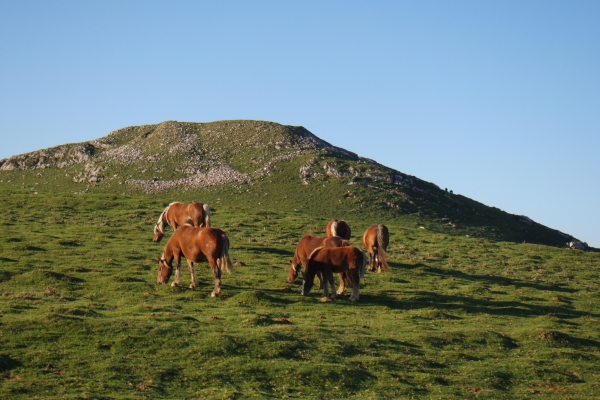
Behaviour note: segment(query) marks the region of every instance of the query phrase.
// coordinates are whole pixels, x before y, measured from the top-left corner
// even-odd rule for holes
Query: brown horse
[[[314,283],[315,274],[319,271],[323,273],[325,281],[323,298],[328,299],[328,287],[327,283],[330,283],[332,290],[332,299],[336,295],[334,284],[333,273],[339,273],[346,272],[350,283],[353,288],[349,300],[355,303],[359,298],[359,290],[360,280],[364,275],[366,259],[362,251],[355,247],[347,246],[348,247],[328,248],[319,247],[310,254],[307,264],[306,271],[303,281],[301,295],[308,295]],[[345,289],[344,281],[342,280],[337,294],[342,294]]]
[[[369,255],[369,266],[368,271],[375,271],[376,269],[380,273],[388,270],[388,264],[386,258],[386,252],[389,241],[389,235],[388,228],[382,224],[378,224],[370,227],[364,233],[362,240],[363,244]]]
[[[173,269],[172,264],[175,260],[175,277],[172,286],[178,286],[180,282],[180,261],[182,256],[186,258],[191,276],[190,288],[196,288],[196,278],[193,262],[207,261],[213,272],[215,282],[215,286],[211,296],[215,297],[221,293],[221,273],[223,268],[230,273],[234,271],[229,256],[229,240],[222,230],[210,228],[198,228],[184,225],[178,228],[169,240],[159,261],[157,281],[158,284],[167,284]]]
[[[157,223],[154,228],[154,233],[153,242],[159,242],[163,238],[165,226],[170,226],[174,230],[185,224],[191,225],[195,227],[210,227],[210,210],[208,205],[206,204],[194,202],[187,204],[176,202],[171,202],[160,215]]]
[[[350,240],[351,235],[351,231],[349,225],[345,221],[341,220],[334,219],[329,221],[326,227],[326,237],[337,236],[341,237],[341,238],[346,240]]]
[[[307,260],[311,252],[318,247],[340,247],[349,245],[348,241],[336,236],[321,238],[316,237],[311,232],[302,238],[297,246],[293,259],[290,262],[289,272],[287,280],[289,283],[293,283],[298,276],[300,265],[304,266],[304,270],[306,270]],[[323,283],[322,277],[320,275],[321,287]],[[341,275],[339,279],[344,279]]]

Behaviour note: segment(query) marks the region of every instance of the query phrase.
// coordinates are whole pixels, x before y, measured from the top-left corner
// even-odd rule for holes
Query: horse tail
[[[362,250],[358,249],[359,253],[360,252],[362,260],[361,263],[359,272],[359,276],[361,280],[363,279],[365,274],[366,266],[367,261],[366,260],[367,258],[365,254]]]
[[[204,222],[205,227],[210,227],[210,208],[208,204],[203,204],[204,215],[204,219],[203,224]]]
[[[338,222],[337,220],[333,220],[331,224],[330,231],[331,236],[338,236],[337,233]]]
[[[228,272],[228,273],[232,273],[234,270],[233,266],[230,259],[229,252],[229,240],[227,236],[223,232],[222,237],[222,241],[223,241],[221,253],[220,257],[221,263],[221,268]]]
[[[377,227],[376,235],[377,241],[377,257],[379,262],[381,262],[383,272],[388,270],[388,264],[386,258],[386,253],[384,248],[383,225],[379,224]]]

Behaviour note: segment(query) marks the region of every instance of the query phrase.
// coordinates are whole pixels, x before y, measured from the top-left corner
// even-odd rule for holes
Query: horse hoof
[[[192,289],[196,288],[196,285],[192,284],[190,284],[189,288]]]
[[[320,302],[324,303],[329,302],[333,301],[332,300],[331,298],[327,297],[321,297],[320,300]]]
[[[176,287],[180,285],[179,284],[175,282],[174,281],[171,285],[172,287]]]
[[[211,294],[211,298],[212,296],[213,298],[218,296],[217,295],[215,292],[212,292]]]

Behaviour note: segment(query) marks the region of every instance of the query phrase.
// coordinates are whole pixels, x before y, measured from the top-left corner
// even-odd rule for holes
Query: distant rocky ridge
[[[347,157],[359,159],[356,154],[328,143],[302,127],[288,126],[259,121],[224,121],[204,124],[182,123],[175,121],[168,121],[160,124],[124,128],[111,132],[105,137],[78,144],[68,144],[40,150],[0,160],[0,171],[23,170],[42,170],[48,168],[64,168],[82,164],[83,170],[73,177],[74,182],[96,184],[106,179],[105,173],[110,165],[152,165],[172,156],[178,156],[181,161],[178,171],[183,172],[188,176],[175,179],[126,179],[125,183],[150,193],[180,187],[195,188],[221,185],[236,182],[244,182],[270,174],[272,166],[278,162],[291,160],[313,150],[324,150]],[[287,150],[269,159],[253,158],[249,161],[257,166],[253,172],[240,172],[228,164],[217,147],[203,144],[227,141],[228,152],[235,156],[244,153],[249,148],[271,147],[276,150]],[[242,127],[244,134],[236,136]],[[248,131],[257,133],[248,136]]]
[[[470,218],[478,224],[492,225],[503,219],[503,229],[509,225],[512,233],[504,237],[518,238],[522,233],[529,239],[545,235],[552,238],[552,243],[562,243],[566,240],[578,240],[571,236],[536,223],[526,216],[515,216],[456,195],[433,184],[391,169],[320,139],[303,127],[282,125],[263,121],[220,121],[208,123],[192,123],[167,121],[159,124],[127,127],[110,132],[107,136],[86,142],[52,147],[0,160],[0,172],[29,171],[41,177],[46,169],[63,170],[60,178],[84,185],[84,190],[77,189],[72,193],[85,193],[90,186],[101,186],[106,183],[122,185],[149,193],[157,193],[168,190],[208,188],[231,184],[239,190],[244,185],[251,185],[279,173],[281,164],[301,159],[295,178],[299,185],[309,185],[314,181],[333,179],[349,187],[347,198],[355,198],[353,186],[365,188],[381,198],[376,206],[406,214],[429,210],[438,215],[437,222],[455,228],[459,219]]]

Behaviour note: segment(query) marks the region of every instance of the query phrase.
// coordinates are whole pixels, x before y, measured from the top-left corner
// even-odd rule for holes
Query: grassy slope
[[[0,277],[0,397],[11,398],[269,397],[361,397],[526,398],[538,393],[548,398],[598,396],[598,329],[598,254],[448,235],[394,223],[388,224],[392,235],[389,253],[393,270],[386,274],[366,274],[358,304],[349,304],[341,298],[330,304],[319,304],[317,292],[306,298],[299,296],[299,284],[288,285],[285,281],[287,263],[302,232],[322,230],[327,219],[304,213],[240,207],[215,206],[213,224],[224,228],[232,241],[232,260],[246,263],[232,275],[224,275],[224,295],[216,300],[209,297],[212,280],[205,264],[199,268],[200,287],[195,290],[155,285],[155,266],[163,245],[150,242],[152,225],[165,200],[156,197],[97,194],[70,195],[1,190],[0,213],[5,216],[4,230],[0,231],[1,266]],[[357,233],[374,221],[347,217]],[[183,283],[189,282],[188,272],[183,270]],[[277,323],[280,317],[292,323]]]
[[[291,161],[274,164],[271,175],[252,179],[252,185],[233,184],[218,188],[145,194],[118,182],[142,176],[168,179],[186,176],[176,169],[186,158],[175,155],[152,163],[108,166],[105,181],[84,191],[88,185],[71,181],[84,168],[80,164],[61,169],[0,171],[0,215],[4,215],[4,228],[0,232],[0,398],[132,398],[345,397],[526,398],[541,394],[546,398],[598,397],[598,254],[523,243],[521,238],[552,244],[561,236],[539,225],[524,227],[512,216],[461,197],[459,212],[418,188],[436,194],[432,185],[420,181],[402,188],[360,176],[356,185],[347,186],[348,179],[320,175],[301,186],[298,169],[314,158],[317,171],[326,163],[339,169],[390,170],[323,151],[311,151]],[[300,236],[309,231],[322,232],[328,219],[343,218],[353,227],[353,245],[359,245],[361,233],[372,223],[385,222],[391,233],[391,273],[366,275],[358,305],[340,299],[328,304],[318,303],[318,292],[306,298],[299,296],[299,283],[287,285],[287,263]],[[206,265],[199,266],[199,289],[155,286],[156,261],[164,245],[150,242],[153,224],[164,206],[174,199],[203,201],[211,204],[214,225],[223,228],[231,239],[233,260],[245,263],[232,275],[224,275],[223,297],[211,300],[212,279]],[[219,148],[229,164],[251,175],[259,166],[286,150],[287,131],[274,124],[231,122],[212,124],[174,124],[129,128],[112,136],[117,144],[144,141],[146,153],[179,139],[172,128],[184,128],[203,137],[197,152],[210,160]],[[244,147],[235,146],[223,132],[240,135],[235,124],[245,127]],[[279,150],[262,144],[270,141],[284,143]],[[406,192],[408,199],[381,189]],[[401,209],[385,207],[386,201],[401,205]],[[183,270],[183,284],[189,283],[189,273]],[[250,126],[257,136],[247,133]]]

